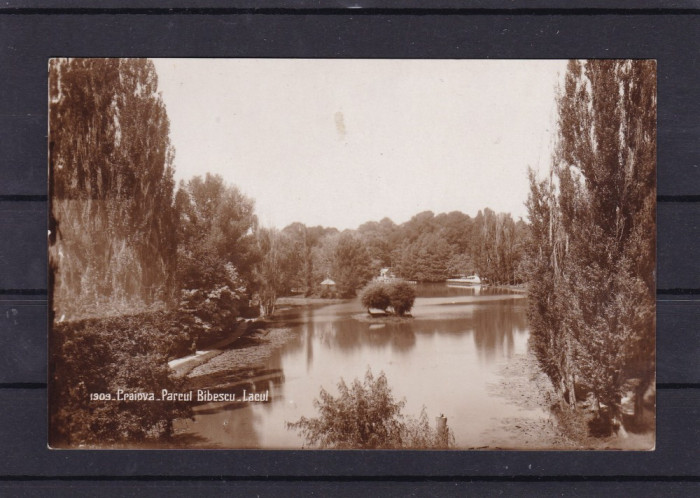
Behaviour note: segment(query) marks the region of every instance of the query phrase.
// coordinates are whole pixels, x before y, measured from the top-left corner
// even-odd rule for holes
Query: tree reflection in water
[[[475,307],[473,318],[474,342],[481,357],[488,360],[493,360],[496,356],[510,358],[514,350],[514,333],[527,333],[527,320],[524,306],[514,304],[510,302],[501,302],[495,301]]]
[[[423,404],[431,411],[430,426],[434,426],[434,416],[442,412],[449,420],[451,432],[457,439],[460,448],[489,444],[488,430],[496,430],[504,417],[522,416],[521,408],[509,405],[507,401],[492,396],[488,386],[497,380],[503,362],[526,350],[528,332],[525,296],[483,288],[478,295],[471,289],[449,289],[442,285],[443,296],[439,286],[429,286],[425,293],[420,285],[413,318],[400,321],[367,318],[357,300],[310,308],[284,310],[276,320],[292,329],[289,341],[269,358],[266,368],[282,368],[284,375],[281,384],[269,386],[276,394],[270,403],[246,405],[244,409],[219,411],[219,416],[202,414],[192,432],[228,447],[252,447],[255,440],[264,448],[299,448],[303,443],[296,432],[287,430],[284,423],[315,415],[314,399],[322,387],[335,394],[337,379],[360,379],[368,366],[377,371],[386,371],[398,400],[406,399],[407,414],[418,415]],[[239,432],[236,440],[228,430],[233,423]],[[536,409],[531,416],[540,416]]]

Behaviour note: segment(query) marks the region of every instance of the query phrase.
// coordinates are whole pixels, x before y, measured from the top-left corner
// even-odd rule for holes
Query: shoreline
[[[227,387],[253,382],[260,378],[266,378],[275,373],[266,367],[266,363],[276,350],[280,349],[296,336],[284,316],[274,316],[270,318],[253,320],[247,323],[247,329],[235,339],[229,341],[226,348],[218,350],[216,355],[209,356],[188,371],[183,377],[190,388],[206,387],[212,389]],[[347,301],[343,299],[310,298],[293,296],[279,298],[276,307],[278,312],[286,311],[297,308],[308,308]]]
[[[533,354],[529,349],[526,353],[517,354],[500,368],[498,381],[488,386],[490,394],[505,399],[525,412],[522,416],[504,418],[497,429],[494,429],[485,434],[493,436],[491,444],[482,449],[554,450],[577,449],[575,443],[561,427],[555,415],[549,411],[554,390],[548,378],[539,368]],[[542,411],[541,415],[533,417],[532,412]]]
[[[527,294],[527,287],[523,286],[511,285],[507,285],[503,284],[505,285],[489,285],[487,288],[508,290],[514,292],[523,294]]]
[[[527,352],[516,355],[512,361],[500,370],[498,383],[490,385],[490,390],[493,395],[505,398],[510,402],[526,410],[540,408],[549,414],[537,419],[522,417],[503,420],[501,429],[504,435],[494,441],[499,446],[489,446],[489,449],[498,449],[505,440],[509,449],[565,450],[625,450],[648,451],[654,448],[655,432],[630,433],[625,438],[615,434],[603,437],[589,436],[586,424],[591,415],[581,406],[576,412],[560,411],[558,407],[558,397],[549,379],[539,367],[532,351],[528,348]]]

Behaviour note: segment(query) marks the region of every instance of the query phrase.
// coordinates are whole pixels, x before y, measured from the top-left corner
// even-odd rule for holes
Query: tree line
[[[169,123],[163,101],[158,93],[156,69],[149,60],[91,59],[55,60],[51,61],[51,259],[54,267],[53,306],[59,320],[111,315],[150,308],[173,307],[188,311],[192,323],[214,327],[236,316],[253,313],[251,302],[264,314],[271,314],[277,296],[294,292],[320,296],[322,280],[329,278],[335,282],[337,295],[348,298],[386,266],[405,279],[430,282],[475,273],[493,283],[522,283],[527,224],[486,208],[475,217],[456,211],[436,215],[428,210],[399,225],[387,218],[365,223],[353,231],[294,223],[280,230],[259,226],[253,200],[215,174],[174,183],[174,150],[169,138]]]
[[[448,278],[477,274],[490,283],[499,284],[522,284],[525,278],[524,254],[528,236],[527,224],[523,220],[514,221],[508,213],[497,213],[487,208],[473,217],[458,211],[436,215],[431,211],[421,212],[402,224],[397,224],[387,218],[362,224],[355,230],[339,231],[335,228],[309,227],[301,223],[294,223],[281,230],[265,230],[265,247],[273,249],[262,254],[268,277],[260,280],[263,286],[276,283],[277,288],[270,290],[269,296],[293,292],[302,292],[307,295],[321,295],[324,291],[319,284],[328,277],[335,282],[338,296],[353,297],[358,289],[380,273],[381,268],[390,268],[397,277],[423,282],[440,282]]]

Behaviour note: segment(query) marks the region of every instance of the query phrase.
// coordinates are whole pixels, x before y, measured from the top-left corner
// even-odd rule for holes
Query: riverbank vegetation
[[[532,346],[541,366],[557,389],[561,402],[573,411],[579,410],[584,400],[593,414],[590,427],[603,435],[615,429],[625,435],[623,399],[633,398],[632,423],[643,419],[647,400],[653,407],[655,368],[655,197],[656,135],[656,81],[654,61],[610,61],[571,61],[558,102],[559,122],[558,144],[548,179],[538,180],[531,173],[531,191],[528,203],[532,240],[529,250],[529,316]]]
[[[337,385],[339,395],[334,396],[322,388],[320,392],[320,399],[314,399],[314,405],[320,414],[317,418],[301,417],[298,421],[286,424],[288,429],[298,431],[309,446],[324,449],[447,449],[450,445],[450,436],[446,426],[442,432],[431,426],[424,406],[418,418],[407,416],[402,412],[406,401],[395,401],[384,372],[375,378],[368,367],[363,382],[356,378],[349,387],[342,378]]]
[[[124,442],[143,443],[169,437],[172,433],[173,419],[191,416],[191,409],[187,403],[178,403],[159,399],[162,388],[172,392],[182,391],[183,383],[171,375],[167,362],[189,347],[189,339],[170,313],[152,312],[117,317],[95,318],[54,324],[51,332],[50,381],[50,443],[52,447],[102,446],[118,446]]]
[[[428,283],[477,273],[489,285],[528,286],[531,347],[565,403],[575,410],[578,398],[588,398],[597,420],[603,418],[609,427],[622,427],[623,397],[633,391],[636,417],[642,417],[644,400],[654,381],[655,120],[656,100],[655,68],[652,61],[572,61],[559,100],[559,142],[548,178],[530,177],[529,222],[486,208],[476,214],[420,212],[401,225],[385,217],[348,230],[294,223],[280,230],[260,226],[253,199],[217,175],[197,176],[176,185],[168,118],[152,62],[142,59],[52,59],[50,66],[50,234],[49,253],[51,298],[50,411],[52,444],[104,444],[168,436],[173,418],[189,415],[186,410],[164,402],[128,404],[90,401],[90,393],[178,388],[165,362],[212,343],[233,330],[242,318],[273,315],[282,296],[350,298],[367,285],[360,299],[366,308],[391,309],[400,317],[411,310],[416,291],[407,283],[370,283],[386,267],[398,278]],[[401,403],[393,401],[382,375],[375,381],[370,375],[363,384],[353,383],[338,400],[323,392],[319,408],[343,407],[362,392],[377,400],[376,422],[384,435],[375,440],[358,431],[355,442],[363,447],[385,447],[417,440],[399,423]],[[351,441],[322,435],[323,419],[296,423],[311,443],[337,448]]]

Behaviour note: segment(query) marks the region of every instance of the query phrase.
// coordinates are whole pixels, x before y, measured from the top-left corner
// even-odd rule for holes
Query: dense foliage
[[[416,294],[414,286],[404,281],[396,281],[389,284],[389,293],[391,306],[397,315],[402,316],[411,310],[415,301]]]
[[[337,386],[339,395],[335,397],[322,388],[320,394],[320,399],[313,400],[320,416],[314,418],[301,417],[298,421],[287,424],[288,428],[299,432],[308,444],[314,447],[336,449],[410,449],[446,448],[447,444],[429,424],[425,408],[418,419],[406,417],[402,412],[406,401],[395,401],[383,371],[376,379],[368,368],[363,382],[356,378],[349,387],[342,378]]]
[[[198,340],[217,335],[233,327],[243,310],[248,306],[255,280],[253,268],[258,258],[256,242],[252,232],[257,225],[253,201],[240,193],[237,188],[226,185],[221,177],[207,174],[204,179],[197,177],[181,184],[176,195],[176,209],[179,216],[177,262],[177,283],[179,287],[178,309],[184,314],[183,320],[194,339]]]
[[[151,61],[136,59],[52,59],[49,72],[50,92],[50,123],[51,257],[56,266],[53,301],[58,317],[71,318],[128,312],[173,299],[174,288],[176,238],[176,218],[173,206],[173,152],[169,139],[169,124],[164,105],[157,91],[157,77]]]
[[[261,316],[268,316],[274,314],[277,296],[290,293],[294,284],[294,270],[296,265],[303,262],[299,252],[295,252],[296,248],[288,234],[274,229],[260,228],[256,234],[257,248],[260,258],[255,268],[256,281],[258,285],[258,297]]]
[[[411,310],[415,301],[416,294],[414,286],[402,280],[395,280],[391,281],[372,281],[360,292],[360,300],[363,306],[368,309],[373,308],[386,311],[390,307],[395,314],[399,316],[403,316]]]
[[[425,282],[442,281],[450,277],[479,274],[485,281],[496,284],[522,284],[525,278],[524,267],[525,244],[528,235],[527,226],[522,220],[515,222],[509,214],[495,212],[487,208],[473,218],[461,212],[434,215],[431,211],[420,213],[399,226],[387,218],[377,222],[367,222],[355,230],[346,230],[341,233],[333,228],[309,227],[297,222],[282,230],[284,237],[278,250],[293,255],[285,258],[285,278],[289,280],[286,289],[321,295],[320,282],[330,277],[337,285],[337,294],[343,297],[351,297],[383,268],[390,268],[401,278]]]
[[[559,140],[549,178],[539,181],[531,173],[531,192],[528,204],[531,224],[532,244],[529,250],[531,343],[542,367],[572,408],[576,408],[576,388],[591,392],[596,407],[601,403],[608,407],[611,426],[621,425],[621,400],[627,389],[634,388],[638,416],[645,391],[653,384],[655,368],[655,213],[656,95],[655,65],[653,61],[587,61],[573,61],[569,64],[564,87],[559,98]]]
[[[372,281],[364,288],[362,290],[360,294],[360,301],[363,307],[369,309],[371,308],[381,310],[386,310],[391,304],[391,299],[389,293],[389,289],[387,283],[376,281]]]
[[[52,386],[50,393],[50,444],[57,447],[82,445],[93,446],[117,445],[126,441],[144,443],[171,435],[173,419],[192,415],[188,404],[163,401],[138,402],[116,399],[118,389],[122,389],[130,393],[154,393],[154,397],[159,398],[162,390],[179,391],[182,382],[173,378],[167,363],[167,359],[185,354],[189,347],[189,339],[181,330],[177,321],[167,313],[157,312],[137,315],[67,322],[54,325],[52,332],[50,369]],[[89,394],[110,393],[112,401],[91,400]]]

